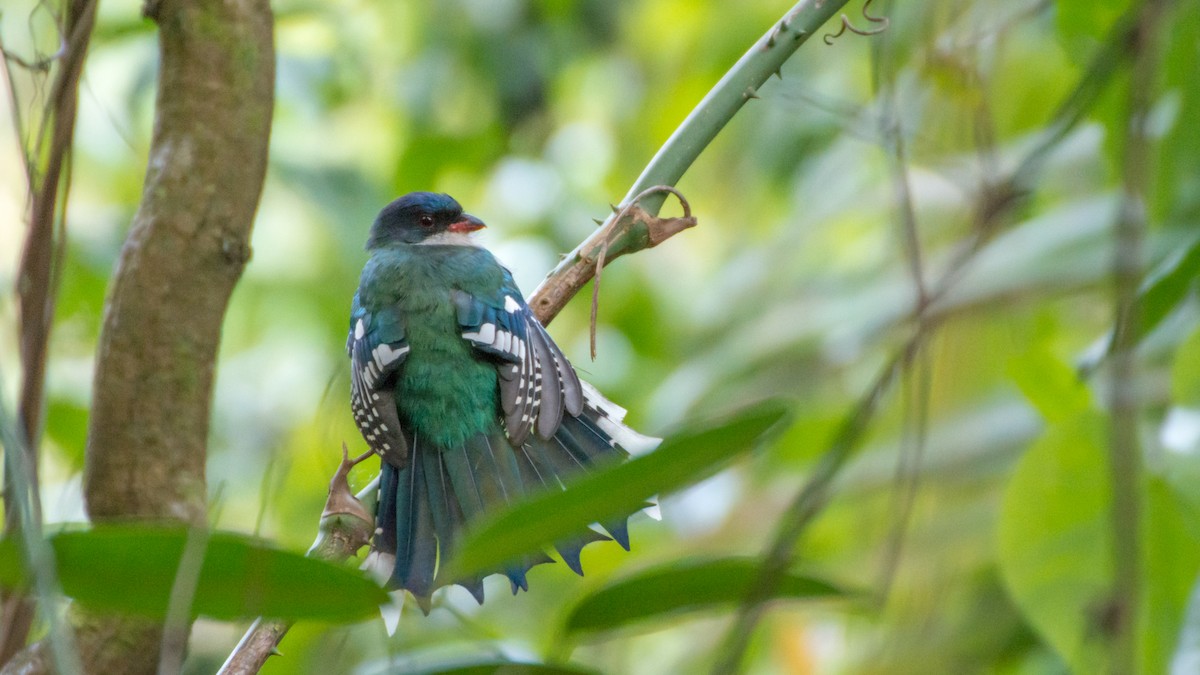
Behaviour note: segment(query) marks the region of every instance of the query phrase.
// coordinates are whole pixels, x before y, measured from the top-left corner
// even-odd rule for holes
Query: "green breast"
[[[404,322],[410,351],[402,367],[395,389],[395,397],[401,423],[417,434],[417,444],[431,441],[441,448],[455,447],[474,434],[492,432],[498,424],[498,395],[497,374],[494,365],[479,358],[463,338],[449,292],[455,287],[471,293],[473,288],[496,287],[500,278],[500,268],[486,251],[462,247],[397,245],[374,252],[365,270],[360,294],[364,307],[370,311],[387,304],[397,305]]]

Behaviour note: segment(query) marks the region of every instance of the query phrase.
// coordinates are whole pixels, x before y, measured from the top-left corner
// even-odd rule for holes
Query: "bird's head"
[[[393,201],[383,208],[372,225],[366,248],[370,250],[391,243],[419,244],[424,243],[469,244],[468,234],[486,226],[478,218],[464,213],[459,203],[447,194],[424,192],[411,192]]]

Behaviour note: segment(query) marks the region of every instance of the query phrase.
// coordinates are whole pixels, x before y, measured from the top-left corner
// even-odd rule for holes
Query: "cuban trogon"
[[[571,477],[657,443],[622,424],[625,411],[584,382],[530,310],[512,276],[471,234],[485,226],[448,195],[414,191],[386,205],[373,223],[366,246],[369,253],[353,303],[347,345],[352,371],[351,407],[356,422],[370,448],[382,458],[375,534],[366,566],[383,571],[390,587],[409,590],[428,613],[433,590],[453,582],[462,585],[482,604],[483,578],[446,579],[439,575],[439,565],[449,559],[467,523],[538,490],[560,490]],[[581,576],[580,549],[589,542],[608,538],[587,528],[571,539],[554,544],[566,564]],[[528,589],[526,574],[531,566],[552,560],[536,550],[496,572],[507,575],[514,593]],[[626,517],[602,525],[626,551],[629,547]]]

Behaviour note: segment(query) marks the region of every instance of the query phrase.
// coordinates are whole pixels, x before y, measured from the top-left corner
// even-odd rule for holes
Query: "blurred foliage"
[[[482,518],[470,527],[450,560],[438,564],[446,566],[448,578],[467,578],[490,569],[502,569],[505,563],[541,546],[567,541],[591,523],[598,522],[618,541],[625,540],[626,517],[647,505],[652,505],[659,494],[670,494],[710,476],[738,455],[754,449],[768,440],[772,431],[783,425],[788,417],[787,405],[781,401],[765,401],[718,423],[690,422],[667,434],[667,438],[652,451],[605,470],[596,470],[571,482],[568,490],[544,492]],[[630,443],[626,449],[638,452]]]
[[[590,595],[573,607],[564,628],[570,633],[586,633],[626,628],[642,621],[674,617],[685,612],[725,609],[742,601],[759,572],[760,562],[757,558],[737,557],[731,558],[692,560],[675,560],[659,567],[641,570],[637,575],[621,579]],[[830,597],[842,595],[842,591],[820,580],[797,574],[786,574],[771,596],[771,600]]]
[[[925,282],[931,287],[963,259],[934,308],[938,326],[871,424],[865,445],[833,486],[832,499],[795,549],[795,572],[872,593],[868,602],[775,603],[750,645],[754,673],[1085,673],[1104,660],[1104,592],[1110,581],[1104,355],[1112,322],[1110,259],[1130,82],[1124,60],[1104,76],[1075,124],[1059,139],[1056,112],[1116,37],[1131,0],[937,1],[872,5],[892,23],[882,36],[811,40],[729,125],[680,183],[701,225],[656,249],[618,261],[604,276],[596,362],[587,359],[587,302],[573,302],[550,329],[586,378],[630,410],[629,423],[650,434],[780,394],[795,401],[792,424],[757,454],[662,503],[663,522],[633,518],[631,555],[610,542],[587,547],[583,580],[559,564],[535,568],[528,593],[510,597],[504,579],[492,578],[483,608],[458,587],[439,592],[429,618],[407,610],[393,638],[377,619],[350,625],[299,624],[264,673],[438,671],[445,664],[558,661],[611,673],[702,672],[728,624],[728,614],[684,615],[571,643],[563,638],[573,608],[613,580],[689,558],[760,555],[782,511],[877,373],[910,336],[916,292],[892,169],[893,129],[902,141]],[[348,411],[342,347],[367,227],[382,203],[410,189],[446,190],[492,226],[482,236],[528,291],[625,191],[656,149],[733,62],[788,8],[781,2],[462,0],[442,2],[277,0],[278,94],[269,173],[254,236],[254,256],[228,310],[218,375],[208,469],[214,523],[303,551],[313,537],[342,439],[362,450]],[[1148,124],[1154,136],[1144,329],[1138,351],[1139,428],[1146,463],[1141,650],[1145,672],[1162,672],[1173,656],[1200,565],[1200,310],[1196,295],[1200,125],[1200,4],[1177,1],[1163,23],[1161,64]],[[107,282],[139,198],[153,116],[157,37],[135,0],[104,0],[83,84],[69,217],[70,244],[52,341],[42,474],[48,523],[81,520],[79,488],[93,360]],[[23,231],[24,193],[17,138],[0,134],[0,282],[10,289]],[[4,46],[24,56],[53,54],[58,44],[49,5],[15,0],[0,15]],[[213,672],[245,626],[201,621],[194,630],[187,672]],[[0,366],[11,391],[16,375],[13,299],[0,295]],[[1012,183],[1028,191],[980,237],[989,197],[1020,166]],[[17,104],[2,113],[29,118],[45,93],[38,79],[16,68]],[[1196,601],[1183,653],[1195,660]],[[351,479],[364,486],[374,469],[364,464]],[[1041,162],[1021,163],[1049,137]]]

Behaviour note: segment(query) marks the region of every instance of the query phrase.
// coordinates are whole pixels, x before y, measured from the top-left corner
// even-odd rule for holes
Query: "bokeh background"
[[[854,461],[834,485],[833,499],[796,548],[797,567],[863,593],[851,599],[775,605],[750,645],[754,673],[1055,673],[1086,669],[1103,650],[1103,603],[1110,573],[1104,407],[1103,342],[1112,325],[1111,264],[1130,82],[1123,55],[1062,137],[1047,138],[1130,2],[938,0],[872,6],[892,21],[884,35],[811,39],[729,125],[679,183],[701,225],[654,249],[617,261],[603,276],[595,361],[588,357],[588,302],[581,296],[554,321],[550,331],[584,376],[629,410],[629,423],[652,435],[777,394],[794,401],[795,421],[778,439],[710,480],[662,500],[663,522],[634,518],[631,555],[608,542],[586,548],[583,580],[558,563],[533,570],[528,594],[512,597],[503,578],[490,578],[483,608],[459,587],[440,592],[429,618],[409,606],[394,638],[376,620],[354,625],[299,624],[265,673],[375,673],[485,655],[527,659],[564,658],[611,673],[701,673],[729,622],[729,613],[702,613],[570,642],[559,628],[566,610],[593,588],[647,566],[708,554],[760,555],[787,503],[883,367],[914,332],[915,287],[894,149],[900,138],[923,274],[931,289],[959,259],[967,263],[947,279],[925,347],[885,398]],[[342,442],[364,451],[349,414],[343,344],[367,228],[382,204],[417,188],[449,192],[490,226],[481,236],[528,292],[620,199],[656,150],[716,81],[789,7],[779,2],[463,0],[429,3],[383,0],[277,1],[277,96],[269,172],[254,232],[252,260],[232,298],[220,354],[208,467],[212,524],[304,551],[311,541]],[[139,198],[153,118],[158,37],[134,0],[104,1],[83,80],[68,216],[69,245],[51,346],[42,470],[47,523],[83,521],[80,485],[94,355],[108,281]],[[1188,270],[1138,349],[1139,429],[1146,463],[1144,661],[1150,673],[1195,656],[1181,627],[1199,563],[1200,337],[1193,276]],[[1179,2],[1162,24],[1160,65],[1153,87],[1147,268],[1167,271],[1194,249],[1200,205],[1200,84],[1193,75],[1200,44],[1200,8]],[[13,116],[35,110],[46,93],[36,77],[17,77],[15,103],[0,112],[0,288],[11,288],[24,231],[25,189]],[[54,52],[57,38],[48,4],[9,0],[0,15],[4,46],[25,56]],[[194,629],[187,672],[213,672],[246,627],[201,620]],[[14,298],[0,293],[0,365],[8,402],[17,382]],[[1023,194],[1003,217],[987,220],[989,198],[1011,183]],[[846,8],[854,26],[873,28],[855,6]],[[369,461],[352,478],[365,486],[376,467]]]

